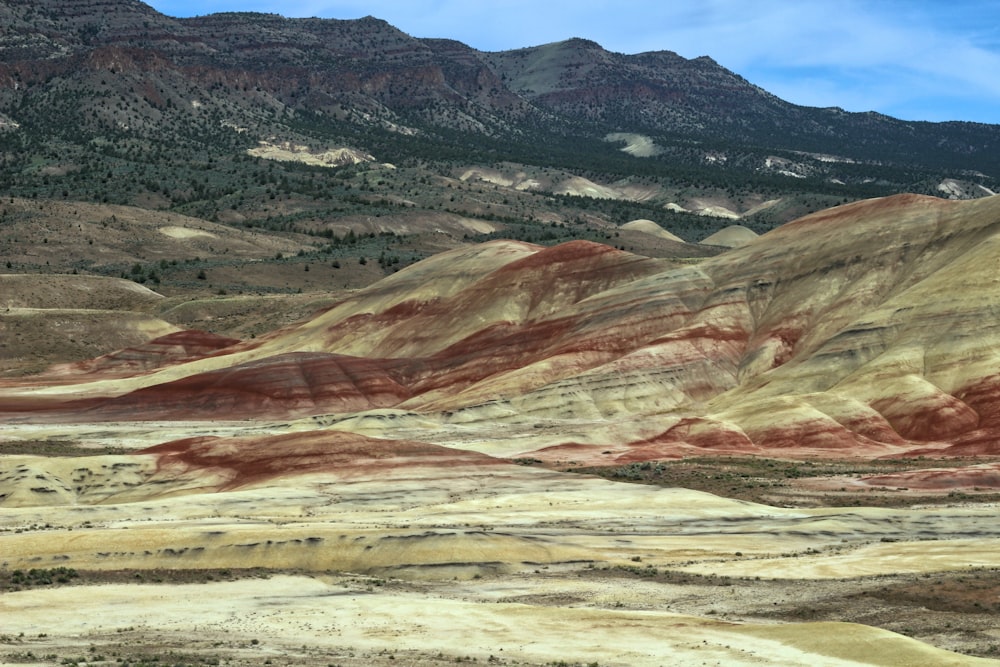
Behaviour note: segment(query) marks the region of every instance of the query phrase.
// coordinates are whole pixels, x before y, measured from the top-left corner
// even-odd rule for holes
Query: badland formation
[[[0,10],[0,664],[575,665],[715,664],[989,665],[1000,652],[1000,523],[1000,367],[998,315],[1000,240],[1000,126],[917,122],[787,104],[706,58],[688,60],[669,52],[622,55],[582,39],[491,54],[445,39],[416,39],[375,18],[341,21],[233,13],[174,20],[137,1],[2,1]]]

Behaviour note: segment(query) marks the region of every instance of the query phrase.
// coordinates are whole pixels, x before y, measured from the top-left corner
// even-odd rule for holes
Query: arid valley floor
[[[0,382],[0,664],[444,665],[964,665],[1000,664],[1000,359],[996,324],[1000,309],[1000,197],[961,202],[903,195],[854,203],[806,216],[738,247],[704,257],[657,259],[582,240],[547,248],[511,240],[447,250],[363,288],[247,301],[228,296],[202,300],[181,325],[165,317],[160,296],[125,279],[0,275],[0,327],[8,372]],[[245,315],[231,330],[210,332],[209,312],[232,312],[238,300]],[[247,337],[235,329],[266,321],[275,327]],[[76,358],[58,359],[58,342],[70,340]]]

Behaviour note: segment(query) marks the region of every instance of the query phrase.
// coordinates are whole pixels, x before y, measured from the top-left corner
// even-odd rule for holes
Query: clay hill
[[[139,660],[170,652],[189,662],[221,659],[294,664],[444,664],[462,660],[508,664],[701,664],[994,664],[1000,537],[994,515],[1000,487],[995,269],[1000,245],[1000,198],[961,202],[904,194],[849,204],[809,215],[713,257],[655,259],[585,240],[545,247],[506,239],[448,250],[349,294],[302,320],[248,340],[178,329],[106,355],[0,383],[0,598],[6,655],[71,656],[82,638],[98,652]],[[122,306],[156,297],[144,290]]]
[[[333,20],[232,12],[178,20],[135,0],[0,0],[0,665],[605,665],[995,665],[1000,654],[1000,358],[996,353],[1000,246],[1000,125],[926,123],[789,104],[704,56],[689,60],[669,51],[619,55],[583,38],[489,54],[442,36],[412,37],[379,19]]]
[[[648,258],[582,240],[547,248],[505,240],[450,251],[405,269],[346,298],[307,320],[263,336],[177,363],[160,362],[139,369],[116,358],[42,376],[50,386],[42,393],[17,383],[4,389],[6,414],[24,411],[24,419],[155,420],[330,418],[368,429],[383,421],[424,430],[423,440],[444,442],[451,431],[469,432],[502,424],[536,430],[505,451],[553,459],[620,461],[672,457],[698,450],[756,454],[779,447],[784,453],[830,455],[849,451],[864,456],[944,453],[993,454],[996,378],[991,338],[997,198],[960,203],[920,196],[899,196],[847,205],[805,217],[733,250],[692,263]],[[580,420],[595,424],[588,436],[578,433]]]

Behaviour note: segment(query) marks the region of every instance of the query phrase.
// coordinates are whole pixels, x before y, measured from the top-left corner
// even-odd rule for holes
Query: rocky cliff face
[[[426,43],[406,35],[385,22],[371,17],[354,21],[283,18],[277,15],[228,13],[178,20],[161,15],[142,3],[72,3],[55,1],[38,4],[5,3],[0,9],[7,25],[0,39],[0,81],[5,85],[7,104],[14,106],[26,99],[70,94],[87,109],[91,95],[119,97],[133,112],[102,119],[99,125],[135,129],[153,106],[168,117],[192,115],[192,101],[200,115],[220,115],[235,128],[255,124],[263,113],[291,114],[297,111],[375,125],[404,117],[475,131],[495,132],[501,123],[499,112],[514,110],[523,115],[530,107],[503,87],[498,77],[467,46],[438,40]]]
[[[753,131],[760,118],[787,113],[791,106],[722,67],[706,56],[690,60],[668,51],[630,55],[608,52],[591,40],[571,39],[564,42],[486,55],[489,61],[514,89],[539,105],[579,118],[612,126],[651,129],[673,128],[675,132],[703,135],[711,132],[729,134]]]
[[[668,51],[630,55],[607,52],[596,43],[579,39],[488,55],[451,40],[414,38],[373,17],[356,20],[288,19],[268,14],[228,13],[185,19],[169,19],[139,1],[119,2],[0,2],[0,110],[27,132],[45,131],[48,125],[84,127],[93,133],[137,133],[152,140],[163,123],[190,125],[207,116],[214,132],[220,123],[234,131],[251,129],[260,139],[282,128],[286,134],[330,133],[339,123],[413,132],[453,131],[510,139],[545,131],[599,138],[610,132],[641,131],[689,140],[744,144],[778,149],[845,154],[856,159],[997,172],[996,149],[1000,134],[996,127],[968,124],[906,123],[875,114],[851,114],[835,109],[810,109],[785,103],[705,57],[688,60]]]

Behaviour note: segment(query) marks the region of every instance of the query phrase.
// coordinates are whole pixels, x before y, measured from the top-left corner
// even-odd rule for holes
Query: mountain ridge
[[[667,50],[628,55],[609,52],[595,42],[580,38],[502,52],[484,53],[454,40],[413,38],[380,19],[289,19],[282,16],[232,12],[180,19],[169,18],[141,2],[78,4],[48,0],[30,5],[7,2],[4,14],[13,17],[0,44],[0,79],[12,83],[11,62],[29,63],[23,42],[48,42],[51,46],[44,60],[58,60],[106,47],[125,47],[158,56],[159,67],[194,68],[195,82],[203,86],[215,77],[211,70],[227,71],[262,86],[287,109],[329,111],[331,104],[364,104],[384,117],[402,114],[434,125],[487,133],[503,130],[502,109],[539,118],[555,113],[560,121],[546,124],[551,131],[566,121],[602,123],[608,131],[648,130],[714,134],[732,140],[768,141],[782,149],[780,134],[802,144],[819,142],[823,133],[868,133],[876,126],[894,135],[876,142],[881,150],[912,132],[918,137],[947,124],[907,123],[872,113],[851,114],[834,109],[819,109],[788,104],[719,65],[707,55],[689,60]],[[413,116],[407,106],[434,100],[458,104],[470,117],[464,123],[425,112]],[[987,149],[973,142],[961,146],[970,164]],[[967,132],[984,131],[995,143],[997,128],[971,123],[962,125]],[[417,87],[405,85],[399,77],[427,70]],[[51,63],[34,77],[50,78],[58,63]],[[24,80],[32,75],[23,65],[12,68]],[[114,70],[114,62],[94,62],[96,67]],[[265,73],[265,68],[280,73],[280,80]],[[319,100],[325,95],[334,95],[327,104]],[[626,113],[625,105],[639,108]],[[615,95],[624,102],[615,106]],[[64,32],[74,26],[76,34]]]
[[[582,37],[505,52],[484,53],[455,40],[413,38],[380,19],[297,19],[235,12],[182,19],[167,17],[140,2],[0,2],[5,21],[0,36],[0,185],[9,196],[0,214],[28,231],[0,239],[12,271],[85,271],[122,277],[149,259],[141,253],[94,254],[49,268],[26,243],[54,235],[55,218],[23,202],[84,202],[165,211],[261,234],[283,236],[271,246],[295,245],[300,257],[322,259],[337,245],[340,265],[348,250],[342,240],[366,239],[353,259],[379,257],[381,276],[399,268],[400,253],[390,246],[406,246],[408,263],[460,245],[503,237],[548,244],[580,238],[667,256],[703,254],[709,250],[669,246],[649,234],[621,228],[628,220],[647,219],[692,244],[736,222],[758,234],[808,213],[853,200],[911,192],[965,200],[1000,192],[1000,126],[909,123],[878,115],[801,107],[786,103],[705,56],[689,60],[669,51],[620,55]],[[162,260],[198,259],[205,271],[229,260],[213,253]],[[214,289],[240,289],[242,282],[229,279]],[[179,272],[156,270],[158,278],[181,279]],[[345,288],[362,282],[352,278],[339,282]]]

